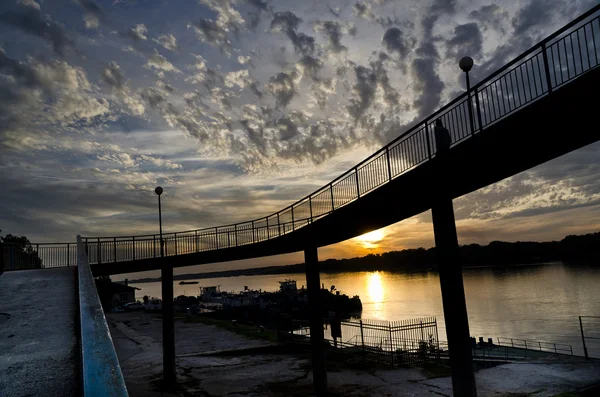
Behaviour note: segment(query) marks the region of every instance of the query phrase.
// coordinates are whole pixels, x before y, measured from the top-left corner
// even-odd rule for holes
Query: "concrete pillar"
[[[458,250],[458,242],[453,209],[452,198],[441,198],[432,206],[432,211],[438,267],[446,328],[452,377],[453,393],[454,397],[473,397],[477,396],[474,373],[468,320],[462,273]]]
[[[176,380],[175,354],[174,331],[174,319],[173,296],[173,268],[168,265],[163,265],[161,272],[162,304],[163,328],[163,372],[164,388],[167,390],[172,390],[175,388]]]
[[[310,322],[311,347],[313,374],[313,380],[315,395],[319,397],[327,395],[327,377],[324,346],[324,335],[320,301],[320,278],[318,264],[318,254],[316,245],[311,245],[306,248],[304,252],[305,258],[306,276]]]

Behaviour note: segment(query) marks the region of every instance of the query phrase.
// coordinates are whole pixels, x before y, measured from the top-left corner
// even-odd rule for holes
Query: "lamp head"
[[[155,188],[155,192],[159,197],[163,192],[163,188],[159,186]]]
[[[459,66],[463,72],[468,72],[472,69],[474,62],[472,58],[467,56],[465,57],[463,57],[459,62]]]

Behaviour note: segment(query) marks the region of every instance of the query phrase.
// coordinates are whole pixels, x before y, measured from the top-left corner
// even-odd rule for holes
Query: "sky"
[[[596,4],[595,0],[464,1],[216,0],[3,0],[0,5],[0,228],[6,233],[28,236],[33,242],[74,241],[76,235],[131,235],[157,232],[157,205],[154,186],[162,185],[164,231],[181,231],[244,221],[265,216],[287,206],[324,185],[466,89],[457,61],[467,54],[475,60],[471,78],[474,84],[543,38]],[[495,240],[550,240],[600,230],[600,143],[587,147],[454,200],[460,244],[485,243]],[[320,249],[320,258],[356,256],[398,249],[433,246],[431,215],[426,212],[372,234]],[[248,261],[242,265],[301,263],[301,254]]]

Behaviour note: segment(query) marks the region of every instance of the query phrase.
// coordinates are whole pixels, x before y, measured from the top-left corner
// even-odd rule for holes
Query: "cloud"
[[[468,24],[457,25],[454,30],[454,36],[450,39],[446,41],[447,57],[452,57],[457,60],[465,56],[470,56],[473,58],[478,59],[482,57],[483,39],[477,23],[466,23]]]
[[[101,74],[102,80],[111,87],[112,90],[117,96],[129,109],[133,115],[139,116],[145,114],[145,108],[142,102],[142,99],[139,94],[133,92],[127,83],[119,65],[115,61],[111,61],[108,66],[104,68]]]
[[[185,80],[186,82],[190,82],[194,84],[204,84],[206,88],[210,89],[213,86],[224,83],[224,79],[222,75],[216,70],[209,67],[206,60],[200,55],[193,55],[196,59],[196,63],[188,66],[190,69],[194,70],[194,74],[188,76]]]
[[[179,73],[180,71],[170,62],[155,49],[153,54],[151,54],[148,58],[146,65],[147,68],[152,69],[158,71],[158,75],[162,77],[162,72],[175,72]]]
[[[469,17],[475,20],[479,23],[483,30],[485,30],[490,27],[499,31],[502,33],[505,33],[505,26],[509,18],[508,12],[506,10],[495,4],[490,4],[480,7],[480,8],[469,13]]]
[[[267,89],[276,100],[277,106],[286,107],[292,100],[296,92],[295,86],[296,72],[289,73],[281,72],[276,75],[271,77],[267,85]]]
[[[250,77],[248,70],[243,69],[238,71],[227,73],[225,76],[224,83],[226,87],[231,88],[237,86],[242,89],[248,86],[252,83],[252,79]]]
[[[29,7],[35,9],[39,11],[41,10],[40,5],[34,0],[18,0],[17,3],[25,7]]]
[[[355,77],[356,81],[352,88],[353,97],[350,98],[350,103],[347,107],[348,114],[357,122],[361,121],[371,107],[376,104],[377,93],[379,89],[383,92],[381,103],[385,108],[393,108],[398,104],[399,98],[399,94],[392,86],[382,60],[378,59],[379,60],[371,62],[370,67],[359,65],[354,67]]]
[[[82,68],[72,66],[64,61],[56,60],[41,64],[32,58],[26,63],[8,57],[4,51],[0,48],[0,110],[0,133],[9,138],[3,143],[18,149],[33,145],[32,140],[44,134],[43,130],[52,126],[66,130],[75,127],[80,128],[102,122],[104,116],[108,116],[110,112],[108,102],[96,93],[85,72]]]
[[[312,37],[297,31],[299,25],[302,21],[302,19],[298,18],[293,12],[289,11],[283,12],[275,12],[270,25],[270,31],[274,33],[284,32],[292,43],[296,52],[297,52],[303,55],[312,55],[315,50],[315,39]]]
[[[217,22],[208,19],[204,19],[197,22],[189,24],[188,27],[194,29],[201,41],[202,41],[218,48],[225,54],[230,54],[232,49],[231,43],[228,38],[228,31],[220,26]]]
[[[84,19],[85,25],[87,29],[94,29],[98,28],[100,21],[104,16],[102,11],[99,6],[90,0],[76,0],[85,11]]]
[[[179,49],[176,38],[174,35],[170,34],[165,34],[167,35],[162,35],[157,38],[153,40],[161,45],[166,49],[172,51],[178,51]]]
[[[375,16],[371,9],[371,5],[369,3],[365,2],[356,2],[352,7],[353,12],[355,16],[361,18],[369,20],[371,20],[375,18]]]
[[[16,11],[8,11],[0,15],[0,23],[10,25],[17,28],[26,33],[43,39],[47,41],[52,45],[54,52],[60,55],[64,55],[66,49],[74,46],[74,42],[68,38],[62,26],[48,17],[43,17],[38,4],[32,1],[26,1],[21,8]]]
[[[532,0],[520,9],[512,19],[512,27],[513,25],[515,35],[520,35],[526,32],[531,28],[547,22],[553,17],[552,11],[547,2],[542,0]]]
[[[212,10],[217,13],[216,19],[203,19],[199,21],[188,24],[188,28],[194,29],[198,36],[202,41],[218,48],[225,54],[230,55],[232,50],[232,44],[228,37],[229,33],[237,33],[244,28],[245,21],[229,0],[200,0],[200,2]]]
[[[405,38],[403,32],[397,27],[387,29],[382,38],[382,43],[388,52],[391,53],[397,52],[401,57],[406,57],[408,53],[409,49],[409,44]]]
[[[419,95],[414,102],[418,112],[417,117],[420,119],[427,116],[431,113],[439,106],[442,92],[445,86],[436,69],[439,63],[439,54],[434,42],[433,29],[441,16],[447,14],[452,14],[455,12],[456,0],[435,0],[427,10],[421,21],[423,32],[420,45],[416,50],[417,58],[413,59],[411,66],[411,70],[414,81],[414,91]]]
[[[301,59],[296,65],[298,71],[304,76],[308,76],[314,81],[319,81],[319,73],[324,64],[321,60],[312,57],[308,55],[304,55]]]
[[[148,31],[147,27],[143,24],[137,24],[136,26],[130,29],[127,33],[128,37],[129,37],[135,41],[146,41],[147,39],[147,35]]]
[[[336,54],[347,51],[347,47],[341,44],[342,32],[343,28],[341,24],[337,22],[333,21],[323,21],[315,23],[314,28],[315,31],[323,34],[327,37],[328,45],[327,49],[332,53]]]

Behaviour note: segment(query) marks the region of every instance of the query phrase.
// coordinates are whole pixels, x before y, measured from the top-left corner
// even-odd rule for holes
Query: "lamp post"
[[[466,82],[468,98],[468,107],[470,126],[471,130],[471,134],[474,134],[474,123],[472,106],[471,97],[471,90],[470,85],[469,72],[472,68],[474,63],[473,59],[467,56],[462,58],[459,62],[459,66],[462,71],[465,72],[466,78]]]
[[[164,262],[164,242],[162,232],[162,222],[161,195],[163,192],[163,188],[159,186],[154,190],[158,197],[159,217],[160,249],[162,263],[161,264],[161,281],[162,297],[163,335],[163,376],[164,388],[167,390],[173,390],[176,382],[175,354],[174,333],[173,296],[173,268]]]
[[[164,257],[163,237],[162,234],[162,222],[161,201],[161,195],[163,192],[163,188],[159,186],[155,188],[155,193],[157,194],[158,198],[159,220],[159,225],[160,247],[160,257]]]

